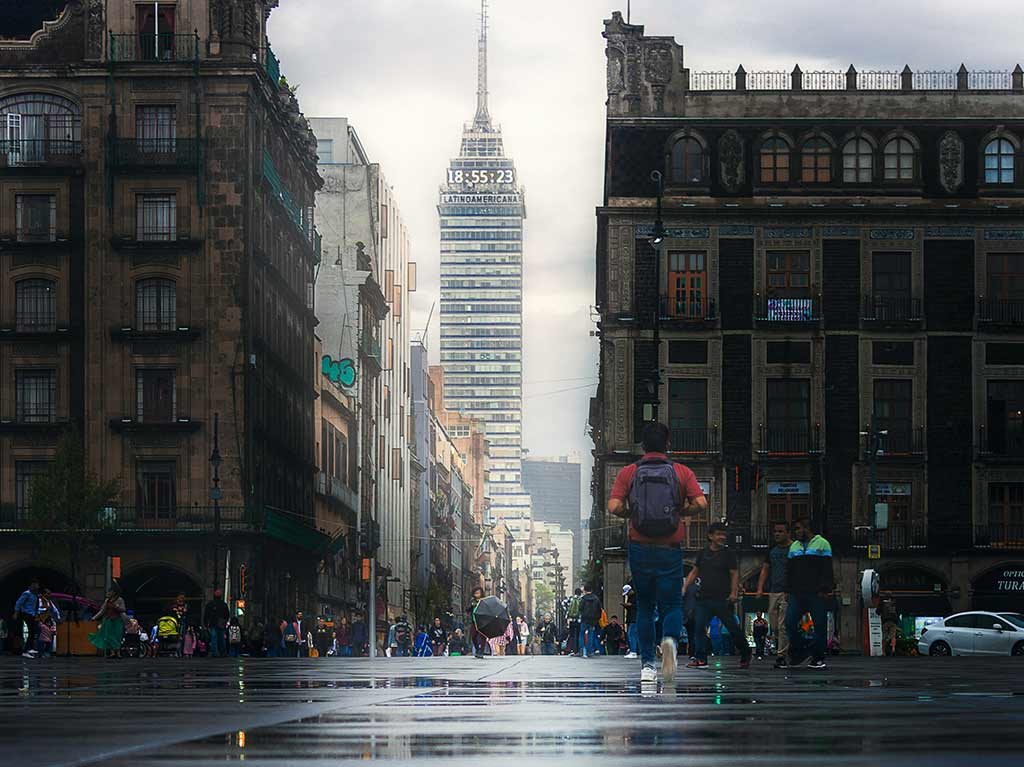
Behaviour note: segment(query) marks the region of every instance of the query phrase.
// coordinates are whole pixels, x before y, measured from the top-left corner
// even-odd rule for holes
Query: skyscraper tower
[[[522,239],[525,204],[513,161],[505,155],[500,127],[493,126],[488,107],[487,66],[487,0],[482,0],[478,61],[477,109],[473,122],[464,127],[459,155],[450,162],[440,196],[441,270],[441,359],[445,369],[444,396],[445,407],[484,419],[491,448],[490,479],[491,517],[505,521],[517,541],[528,539],[530,531],[530,498],[522,489]],[[525,543],[517,553],[525,555]]]

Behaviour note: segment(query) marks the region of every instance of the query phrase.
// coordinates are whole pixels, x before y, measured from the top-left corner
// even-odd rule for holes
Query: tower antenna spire
[[[481,24],[478,48],[478,98],[477,109],[474,121],[474,128],[479,131],[486,131],[491,129],[491,120],[488,107],[487,70],[488,5],[488,0],[481,0]]]

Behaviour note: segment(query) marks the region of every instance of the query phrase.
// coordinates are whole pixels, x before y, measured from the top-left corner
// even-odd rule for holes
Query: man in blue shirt
[[[39,610],[39,595],[40,587],[38,579],[33,579],[28,589],[22,593],[15,605],[14,610],[16,637],[20,638],[25,635],[20,623],[24,623],[27,628],[23,656],[29,658],[36,657],[37,653],[34,648],[36,638],[37,626],[36,616]]]

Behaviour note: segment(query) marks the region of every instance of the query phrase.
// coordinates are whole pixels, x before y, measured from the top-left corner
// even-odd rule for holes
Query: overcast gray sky
[[[534,455],[583,454],[585,487],[590,466],[586,419],[597,372],[590,306],[594,303],[595,208],[601,201],[604,130],[605,71],[602,21],[616,8],[626,12],[626,0],[610,5],[603,0],[491,0],[490,61],[491,115],[504,129],[506,151],[516,162],[526,193],[528,215],[525,232],[525,445]],[[474,116],[479,0],[284,0],[271,16],[269,36],[290,84],[298,84],[300,105],[308,116],[348,116],[370,155],[396,189],[419,269],[419,291],[413,303],[414,328],[423,326],[439,285],[438,189],[450,158],[457,154],[462,125]],[[1006,0],[858,0],[854,2],[807,0],[684,2],[677,0],[633,0],[632,23],[646,24],[646,34],[673,36],[685,47],[686,65],[694,71],[790,69],[870,69],[956,69],[962,60],[971,69],[1010,69],[1024,56],[1017,42],[1024,38],[1024,15]],[[431,349],[437,351],[437,317],[434,313]]]

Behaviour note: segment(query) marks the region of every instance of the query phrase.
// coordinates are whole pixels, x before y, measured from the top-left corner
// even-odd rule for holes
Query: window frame
[[[981,185],[988,187],[1004,188],[1016,185],[1018,177],[1017,162],[1017,157],[1020,151],[1019,144],[1015,138],[1003,132],[998,132],[986,137],[982,144],[980,159],[979,181]],[[989,157],[995,158],[996,167],[989,169]],[[989,170],[995,171],[997,178],[993,180],[989,178]],[[1009,180],[1002,180],[1003,171],[1009,171]],[[1004,145],[1009,148],[1009,152],[999,151]],[[1004,164],[1004,157],[1009,159],[1008,168]],[[993,146],[997,148],[995,152],[989,151]]]
[[[138,242],[174,242],[178,238],[177,215],[177,194],[173,192],[136,193],[135,218],[135,237]],[[162,219],[165,212],[167,220],[166,226],[160,226],[158,220],[155,226],[151,222],[147,223],[147,218]]]
[[[18,242],[27,243],[40,243],[55,242],[57,238],[56,194],[47,192],[35,192],[25,191],[15,193],[16,225],[16,237]],[[49,223],[45,232],[29,231],[32,215],[25,203],[30,199],[38,201],[45,198],[49,213]]]
[[[170,332],[177,330],[177,284],[175,280],[162,276],[147,276],[136,280],[135,289],[135,330],[143,332]],[[146,320],[150,314],[148,304],[155,301],[155,320]],[[152,290],[155,295],[147,295]]]
[[[882,144],[881,156],[882,164],[882,178],[884,182],[903,185],[918,183],[920,176],[920,147],[916,140],[909,134],[900,132],[886,137]],[[904,169],[904,163],[902,159],[906,157],[908,153],[900,151],[902,144],[906,144],[910,149],[909,153],[910,161],[910,177],[903,178],[901,173]],[[896,167],[890,169],[887,159],[890,155],[896,157]],[[895,146],[897,151],[890,153],[889,146]],[[895,171],[895,175],[890,177],[890,170]]]
[[[17,520],[22,521],[26,519],[32,503],[31,492],[31,486],[36,476],[46,473],[52,461],[43,459],[14,460],[15,490],[15,512]]]
[[[913,449],[914,417],[914,379],[905,378],[877,377],[872,380],[872,428],[876,430],[885,430],[889,433],[881,440],[885,453],[911,453]],[[896,410],[906,408],[905,417]]]
[[[806,138],[802,143],[800,149],[800,183],[818,186],[832,184],[835,178],[834,167],[834,154],[835,148],[831,141],[821,134],[815,134]],[[814,178],[807,179],[808,170]],[[821,177],[822,171],[826,172],[825,177]]]
[[[168,367],[139,367],[135,369],[135,390],[136,398],[135,418],[137,423],[148,424],[162,424],[175,423],[178,417],[177,406],[177,382],[176,369]],[[162,374],[170,374],[170,405],[169,403],[170,417],[166,419],[160,418],[162,405],[150,402],[146,395],[147,387],[147,380],[149,376],[157,377]],[[150,386],[155,386],[157,382],[149,382]]]
[[[40,333],[55,332],[57,325],[57,283],[55,279],[44,277],[26,277],[15,282],[15,331],[21,333]],[[34,297],[23,294],[31,287],[38,287],[45,284],[48,299],[40,300],[39,296]],[[26,313],[29,304],[37,311],[30,314]],[[40,305],[42,312],[43,322],[38,319]]]
[[[176,490],[177,466],[176,461],[163,459],[136,460],[135,468],[136,476],[136,513],[141,519],[167,520],[176,518]],[[146,487],[146,477],[152,478],[157,484],[153,487],[156,491],[156,503],[152,504],[148,502],[151,488]],[[167,492],[170,503],[161,504],[159,498],[162,492]],[[155,470],[160,468],[167,469],[165,474]],[[161,480],[167,483],[164,487],[160,487]]]
[[[671,317],[689,319],[705,319],[708,315],[708,251],[688,250],[670,250],[667,257],[666,314]],[[676,258],[683,258],[682,269],[676,268]]]
[[[758,152],[758,184],[773,186],[793,183],[793,144],[788,138],[778,134],[771,134],[763,138],[760,144]],[[766,171],[770,171],[771,178],[766,178]],[[779,159],[785,157],[785,163],[780,164]],[[766,158],[771,158],[771,163],[766,165]],[[780,173],[784,171],[784,178],[780,178]]]
[[[705,453],[709,448],[708,433],[710,417],[709,382],[707,378],[678,376],[669,378],[668,385],[668,405],[667,409],[670,434],[682,433],[682,439],[670,439],[670,451],[674,453]],[[677,416],[674,406],[688,410],[693,403],[702,403],[703,411],[703,418],[693,418],[685,413]],[[686,394],[682,390],[688,387],[701,390],[702,397],[676,396]]]
[[[675,135],[670,139],[666,154],[666,166],[668,182],[672,186],[695,187],[706,187],[709,182],[709,160],[707,143],[701,138],[689,130]],[[694,178],[692,173],[695,160],[699,177]],[[676,162],[681,159],[681,165]],[[695,152],[689,151],[695,148]],[[677,170],[682,172],[678,175]]]
[[[848,184],[867,185],[875,182],[877,170],[876,166],[878,147],[871,139],[864,135],[858,133],[846,138],[842,145],[840,155],[842,170],[842,184]],[[853,171],[856,178],[852,179],[847,178],[847,171]],[[865,169],[869,178],[865,180],[859,177]],[[854,160],[854,164],[848,168],[847,161],[851,156]],[[866,156],[869,160],[866,168],[862,166],[862,161]],[[867,146],[867,153],[861,151],[861,145]]]
[[[150,104],[143,103],[135,105],[135,142],[139,152],[146,155],[160,154],[164,155],[173,154],[176,150],[177,128],[177,107],[173,104]]]
[[[38,367],[15,368],[15,421],[22,424],[39,423],[54,423],[57,419],[58,392],[57,387],[57,372],[56,368]],[[42,392],[44,396],[37,397],[38,401],[31,402],[31,408],[26,396],[31,392],[37,395]],[[28,384],[30,380],[36,382],[44,382],[38,385],[30,388]],[[26,414],[26,410],[32,411]]]

